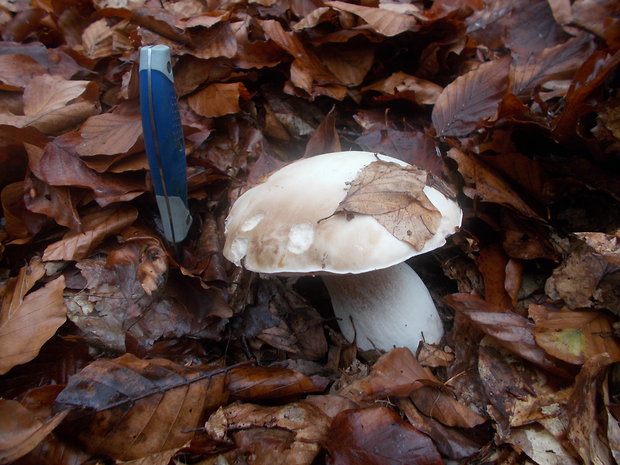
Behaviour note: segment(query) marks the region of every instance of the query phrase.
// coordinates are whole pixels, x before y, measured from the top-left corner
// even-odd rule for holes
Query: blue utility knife
[[[139,73],[141,114],[144,139],[153,185],[166,239],[174,244],[179,243],[185,239],[193,221],[188,208],[187,191],[186,162],[183,133],[179,113],[170,59],[170,48],[164,45],[141,47]]]

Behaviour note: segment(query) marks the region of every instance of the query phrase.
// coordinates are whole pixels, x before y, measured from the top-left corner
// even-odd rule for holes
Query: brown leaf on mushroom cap
[[[371,215],[395,237],[410,244],[419,251],[424,245],[436,232],[441,216],[440,212],[436,209],[423,192],[426,183],[427,173],[415,167],[405,167],[389,162],[384,162],[379,160],[364,167],[352,183],[346,196],[334,213],[355,213]]]

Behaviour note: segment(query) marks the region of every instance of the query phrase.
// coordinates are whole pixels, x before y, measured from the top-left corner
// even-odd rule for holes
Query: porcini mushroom
[[[338,323],[344,336],[363,350],[377,349],[388,350],[396,346],[407,346],[415,351],[421,338],[430,343],[438,342],[443,334],[443,325],[428,290],[417,274],[404,261],[411,257],[437,249],[460,226],[462,213],[457,204],[435,189],[422,183],[418,192],[411,191],[409,182],[414,168],[400,160],[370,152],[348,151],[324,154],[294,162],[271,174],[266,181],[248,190],[236,200],[226,220],[224,256],[237,265],[259,273],[291,276],[303,274],[321,275],[328,289]],[[402,199],[420,202],[434,219],[432,226],[425,215],[412,215],[410,210],[399,210],[385,221],[385,216],[394,213],[392,205]],[[405,170],[395,182],[388,183],[379,175],[365,174],[373,163],[379,163],[381,168]],[[354,199],[359,203],[368,203],[370,214],[350,210],[353,188],[360,194]],[[408,236],[418,237],[413,242]]]

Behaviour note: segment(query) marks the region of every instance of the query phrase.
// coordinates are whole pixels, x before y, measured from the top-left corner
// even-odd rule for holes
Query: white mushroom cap
[[[332,215],[346,195],[350,184],[364,167],[378,160],[410,166],[397,159],[371,152],[347,151],[324,154],[294,162],[271,174],[267,180],[244,193],[234,204],[226,221],[224,254],[230,261],[251,271],[276,274],[311,273],[360,273],[389,267],[416,255],[430,251],[444,245],[446,237],[452,234],[461,223],[462,213],[457,204],[432,187],[425,187],[424,192],[430,201],[441,213],[442,217],[436,232],[420,250],[394,236],[370,215],[355,214],[351,220],[343,214]]]

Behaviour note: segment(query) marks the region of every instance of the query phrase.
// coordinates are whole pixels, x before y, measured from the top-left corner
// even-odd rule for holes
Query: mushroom
[[[224,256],[233,263],[255,272],[286,276],[306,274],[321,275],[327,287],[341,331],[351,343],[354,339],[361,350],[379,349],[386,351],[401,345],[416,350],[420,340],[436,344],[443,335],[443,325],[428,290],[417,274],[404,261],[411,257],[437,249],[460,226],[462,213],[457,204],[432,187],[425,185],[418,195],[425,196],[441,215],[434,231],[429,233],[423,244],[416,246],[395,236],[372,215],[336,211],[363,168],[377,161],[393,163],[401,167],[411,167],[403,161],[371,152],[347,151],[319,155],[294,162],[271,174],[266,181],[248,190],[236,200],[226,220]],[[412,228],[427,228],[422,222],[414,217]]]

